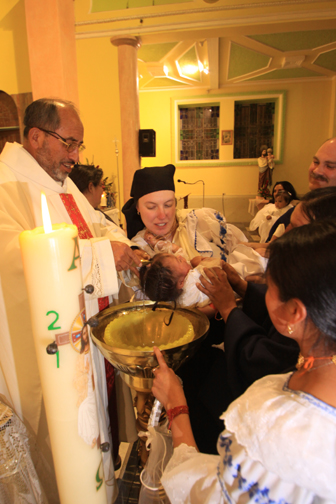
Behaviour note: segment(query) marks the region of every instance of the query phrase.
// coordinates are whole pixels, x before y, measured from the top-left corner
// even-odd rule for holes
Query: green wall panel
[[[336,29],[331,30],[301,31],[296,32],[278,33],[249,36],[252,39],[279,50],[282,51],[287,51],[311,49],[336,41]]]
[[[318,73],[305,68],[295,68],[293,69],[283,69],[275,70],[259,76],[249,79],[250,80],[259,80],[280,79],[299,78],[314,77],[318,77],[322,75]]]
[[[167,54],[177,45],[177,41],[172,43],[153,44],[141,46],[138,52],[138,59],[139,59],[145,62],[157,62],[161,60]]]
[[[336,71],[336,50],[333,50],[319,55],[317,59],[315,60],[314,64],[316,64],[324,68],[326,68],[333,71]]]
[[[250,49],[241,46],[236,44],[232,43],[230,53],[230,61],[228,73],[228,79],[230,79],[241,76],[266,67],[270,61],[270,57]]]

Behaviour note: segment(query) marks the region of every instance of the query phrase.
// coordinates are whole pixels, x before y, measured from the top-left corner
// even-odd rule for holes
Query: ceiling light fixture
[[[194,75],[199,70],[198,66],[190,64],[183,66],[182,70],[183,72],[183,74],[190,75]]]

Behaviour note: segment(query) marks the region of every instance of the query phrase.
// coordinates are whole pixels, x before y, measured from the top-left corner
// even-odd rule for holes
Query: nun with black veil
[[[227,256],[238,243],[247,241],[245,235],[236,226],[227,223],[225,217],[219,212],[210,208],[186,209],[181,210],[176,208],[176,203],[174,179],[175,167],[171,164],[161,167],[153,167],[136,170],[131,187],[131,199],[127,201],[122,210],[126,218],[128,236],[134,243],[144,250],[152,257],[156,251],[155,245],[160,242],[169,242],[183,249],[186,258],[190,260],[198,256],[203,257],[216,257],[226,260]]]

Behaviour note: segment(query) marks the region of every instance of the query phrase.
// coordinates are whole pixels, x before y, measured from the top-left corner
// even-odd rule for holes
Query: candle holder
[[[194,335],[193,340],[188,343],[166,349],[163,353],[167,365],[175,371],[188,359],[194,354],[201,342],[207,335],[209,328],[209,319],[198,310],[182,308],[174,308],[173,303],[156,303],[152,301],[146,300],[109,307],[94,317],[94,324],[88,323],[91,327],[91,337],[105,358],[116,368],[120,371],[121,376],[130,388],[136,391],[135,406],[137,410],[137,420],[136,424],[138,432],[146,430],[154,399],[151,390],[154,376],[153,369],[157,367],[158,363],[153,351],[145,351],[129,348],[118,348],[107,344],[104,337],[106,326],[112,321],[120,317],[127,316],[129,321],[133,316],[136,321],[129,339],[133,338],[132,347],[137,347],[141,345],[141,334],[152,335],[152,346],[160,346],[160,337],[170,318],[173,310],[192,324]],[[184,330],[176,329],[176,325],[169,336],[170,343],[178,342],[184,335]],[[141,463],[144,467],[148,455],[143,440],[141,438],[140,457]],[[165,422],[165,413],[164,410],[160,418],[160,423]],[[142,315],[140,322],[138,317],[140,311]]]

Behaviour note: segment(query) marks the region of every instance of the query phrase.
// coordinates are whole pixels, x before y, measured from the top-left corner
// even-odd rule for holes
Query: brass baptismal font
[[[137,412],[137,428],[138,432],[147,430],[147,425],[154,398],[151,392],[154,377],[153,370],[159,364],[153,352],[153,346],[157,346],[163,352],[165,360],[168,366],[175,370],[189,358],[193,355],[195,351],[208,332],[209,326],[209,320],[204,314],[195,309],[175,308],[174,304],[169,302],[156,302],[145,300],[110,307],[98,314],[89,321],[92,339],[104,356],[113,366],[119,370],[123,379],[137,394],[135,400]],[[144,443],[142,443],[140,456],[142,465],[147,461],[147,453]]]

